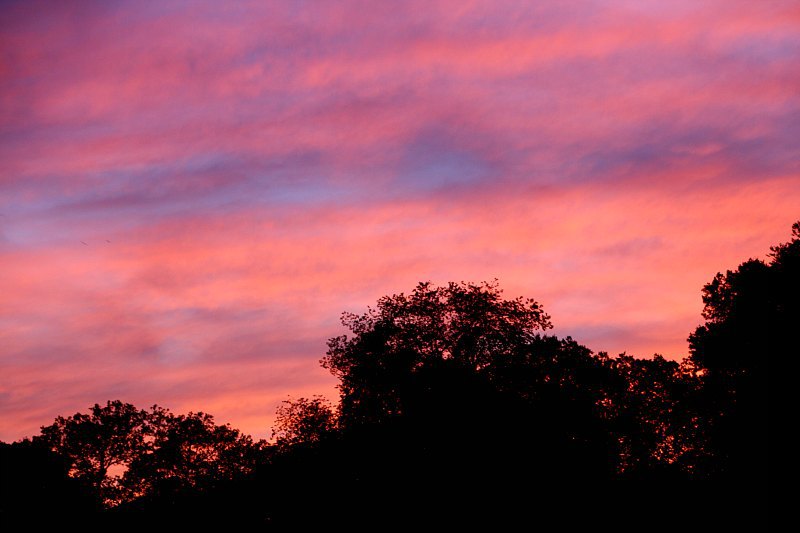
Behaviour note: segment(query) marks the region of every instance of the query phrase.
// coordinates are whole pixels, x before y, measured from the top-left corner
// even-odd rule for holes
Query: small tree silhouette
[[[144,453],[148,447],[145,438],[145,422],[148,414],[132,405],[117,400],[107,402],[105,406],[95,404],[88,414],[78,413],[66,418],[59,416],[52,425],[41,428],[41,436],[36,439],[45,443],[49,448],[65,457],[70,463],[70,475],[90,484],[100,499],[106,502],[115,492],[119,477],[109,475],[109,470],[113,467],[126,467],[138,456]]]
[[[321,396],[315,396],[310,399],[302,397],[295,400],[291,399],[284,400],[277,410],[277,415],[272,437],[280,451],[286,451],[296,445],[315,445],[331,435],[337,429],[337,414],[328,400]]]
[[[36,440],[67,459],[70,475],[91,485],[97,498],[107,506],[112,506],[144,496],[155,497],[160,494],[190,489],[204,490],[220,482],[252,473],[265,446],[263,441],[256,442],[227,425],[216,425],[212,416],[204,413],[190,413],[186,415],[174,415],[168,410],[155,405],[148,412],[118,400],[107,402],[106,406],[94,405],[88,414],[78,413],[70,417],[58,417],[54,424],[42,428],[42,433]],[[123,472],[111,474],[112,467],[119,467]]]

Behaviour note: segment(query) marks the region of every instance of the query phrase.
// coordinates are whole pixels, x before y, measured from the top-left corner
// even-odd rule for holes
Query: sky
[[[688,354],[687,335],[702,322],[701,287],[717,273],[768,254],[770,246],[789,239],[791,224],[800,216],[800,3],[792,1],[470,1],[320,2],[4,2],[0,11],[0,441],[32,436],[54,419],[115,398],[143,407],[158,404],[177,412],[204,411],[258,438],[268,437],[277,405],[288,396],[336,395],[334,378],[318,365],[329,337],[347,333],[339,321],[342,311],[362,312],[383,295],[411,291],[417,282],[498,280],[508,297],[533,297],[551,314],[557,336],[569,335],[594,350],[678,359]]]

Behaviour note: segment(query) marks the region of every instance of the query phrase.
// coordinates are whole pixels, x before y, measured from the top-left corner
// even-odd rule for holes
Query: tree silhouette
[[[603,397],[600,402],[604,418],[608,419],[610,431],[616,444],[618,459],[618,471],[626,476],[641,477],[652,477],[664,475],[691,475],[702,443],[702,435],[694,399],[701,384],[691,367],[674,361],[669,361],[658,355],[650,359],[641,359],[622,354],[614,359],[600,353],[599,360],[609,371],[609,379],[602,392]]]
[[[427,365],[447,360],[458,366],[478,370],[485,368],[496,358],[504,356],[534,338],[536,331],[552,327],[548,316],[534,299],[504,300],[496,282],[477,285],[461,282],[437,288],[429,283],[420,283],[410,295],[399,294],[380,298],[376,308],[359,315],[345,312],[341,322],[352,331],[354,337],[340,336],[328,340],[328,352],[320,363],[340,379],[342,424],[375,422],[403,412],[402,387],[415,372]]]
[[[205,490],[219,483],[252,473],[261,458],[265,442],[253,442],[252,438],[227,425],[216,425],[212,416],[204,413],[190,413],[186,415],[174,415],[168,410],[155,405],[148,411],[117,400],[107,402],[106,406],[94,405],[88,414],[78,413],[68,418],[58,417],[54,424],[42,428],[42,434],[35,439],[67,459],[70,475],[93,487],[96,498],[108,507],[143,497],[157,498],[168,494],[188,490]],[[117,467],[118,471],[112,474],[111,467]]]
[[[435,526],[460,529],[496,525],[517,526],[533,500],[544,514],[560,508],[555,503],[547,510],[552,494],[610,480],[617,467],[612,430],[600,403],[613,370],[586,348],[571,340],[540,335],[551,326],[549,317],[533,299],[504,299],[496,283],[451,283],[441,288],[422,282],[410,293],[384,297],[364,314],[344,313],[343,322],[354,335],[332,338],[322,364],[340,379],[341,407],[340,438],[306,463],[330,452],[332,461],[350,466],[331,475],[342,483],[336,493],[348,494],[369,517],[392,513],[392,509],[405,509],[407,514],[395,527],[412,528],[415,520]],[[361,517],[345,527],[367,527],[369,518]],[[524,490],[513,488],[523,481]],[[548,524],[547,514],[540,521]]]
[[[412,293],[384,297],[364,314],[344,313],[343,322],[354,335],[330,338],[328,353],[321,363],[340,379],[342,428],[400,420],[423,436],[432,449],[461,449],[478,427],[486,437],[483,446],[507,446],[505,456],[541,475],[571,474],[579,478],[606,479],[614,472],[636,475],[656,469],[688,471],[700,435],[688,395],[699,385],[687,368],[659,357],[643,360],[624,355],[614,358],[593,352],[569,338],[560,339],[538,333],[551,327],[550,318],[533,299],[503,299],[496,282],[479,284],[451,283],[442,288],[421,282]]]
[[[337,426],[337,414],[329,402],[321,396],[315,396],[310,399],[302,397],[295,400],[284,400],[277,410],[277,415],[272,435],[279,450],[285,451],[294,446],[303,445],[314,445],[322,441],[333,433]]]
[[[49,448],[65,457],[69,462],[71,475],[91,485],[100,499],[105,500],[114,497],[119,476],[109,474],[109,469],[115,466],[124,467],[146,450],[145,433],[146,413],[129,404],[118,401],[108,401],[105,407],[95,403],[88,414],[78,413],[66,418],[59,416],[52,425],[41,428],[41,436],[37,439],[45,443]]]
[[[153,498],[164,497],[168,494],[189,490],[206,490],[220,483],[251,474],[255,469],[263,443],[254,443],[250,436],[242,434],[228,425],[215,425],[213,416],[202,412],[176,416],[166,409],[154,406],[146,416],[148,441],[147,449],[132,459],[120,483],[127,494],[127,500],[143,496]]]
[[[796,344],[797,326],[800,322],[800,221],[792,226],[792,238],[789,242],[772,247],[769,262],[751,259],[741,264],[736,270],[718,274],[703,289],[703,316],[707,321],[690,335],[690,361],[702,372],[703,418],[709,440],[707,449],[709,461],[707,467],[714,475],[729,479],[749,479],[756,483],[765,483],[769,462],[770,373],[775,366],[789,355]]]

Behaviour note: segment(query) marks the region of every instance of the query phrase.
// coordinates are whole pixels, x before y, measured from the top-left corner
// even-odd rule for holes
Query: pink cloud
[[[594,348],[648,355],[656,350],[674,358],[686,354],[685,337],[700,320],[699,288],[719,269],[735,266],[747,253],[763,256],[769,244],[778,241],[790,221],[785,215],[798,200],[796,179],[746,186],[736,192],[723,188],[672,198],[660,187],[623,194],[598,187],[583,187],[567,193],[481,197],[443,209],[434,199],[372,207],[319,209],[293,225],[258,211],[210,220],[177,220],[114,238],[119,244],[65,247],[5,256],[19,268],[8,272],[17,283],[2,287],[8,302],[1,319],[20,324],[4,331],[6,375],[14,375],[16,386],[4,391],[23,410],[33,406],[40,388],[64,391],[64,396],[90,402],[95,390],[114,392],[106,383],[120,382],[119,390],[151,403],[207,409],[220,406],[236,420],[235,405],[270,400],[314,388],[331,393],[332,381],[316,366],[327,337],[340,333],[335,320],[342,310],[362,310],[385,292],[408,290],[419,280],[481,279],[500,278],[509,295],[524,294],[540,299],[553,316],[559,335],[573,334]],[[264,435],[273,406],[261,402],[262,417],[249,416],[245,430]],[[569,219],[558,215],[563,208],[574,213]],[[715,198],[710,212],[707,195]]]
[[[798,154],[800,11],[785,4],[671,2],[668,6],[590,3],[578,13],[553,4],[426,2],[389,10],[381,3],[319,4],[309,11],[282,5],[197,3],[188,11],[172,4],[110,7],[13,5],[0,28],[0,190],[0,373],[0,439],[28,436],[53,418],[113,398],[183,410],[206,410],[254,435],[266,436],[277,403],[288,395],[335,394],[333,379],[317,366],[326,338],[343,332],[336,319],[343,310],[359,312],[384,294],[409,290],[419,281],[499,279],[507,294],[537,297],[552,315],[559,335],[571,335],[595,350],[685,356],[685,337],[700,322],[700,288],[719,270],[730,268],[784,239],[800,205]]]

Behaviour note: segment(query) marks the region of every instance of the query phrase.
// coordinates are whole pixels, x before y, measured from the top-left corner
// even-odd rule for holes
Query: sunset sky
[[[339,322],[341,311],[361,312],[382,295],[412,290],[417,282],[498,280],[508,297],[534,297],[551,314],[557,335],[569,335],[592,349],[679,359],[687,354],[686,336],[701,322],[701,288],[716,272],[768,253],[770,245],[788,240],[792,222],[800,218],[800,2],[595,1],[417,2],[3,2],[0,16],[0,439],[9,441],[37,434],[40,425],[113,398],[145,407],[157,403],[178,412],[204,410],[256,437],[268,437],[277,404],[288,395],[336,394],[334,379],[318,366],[327,338],[346,332]]]

